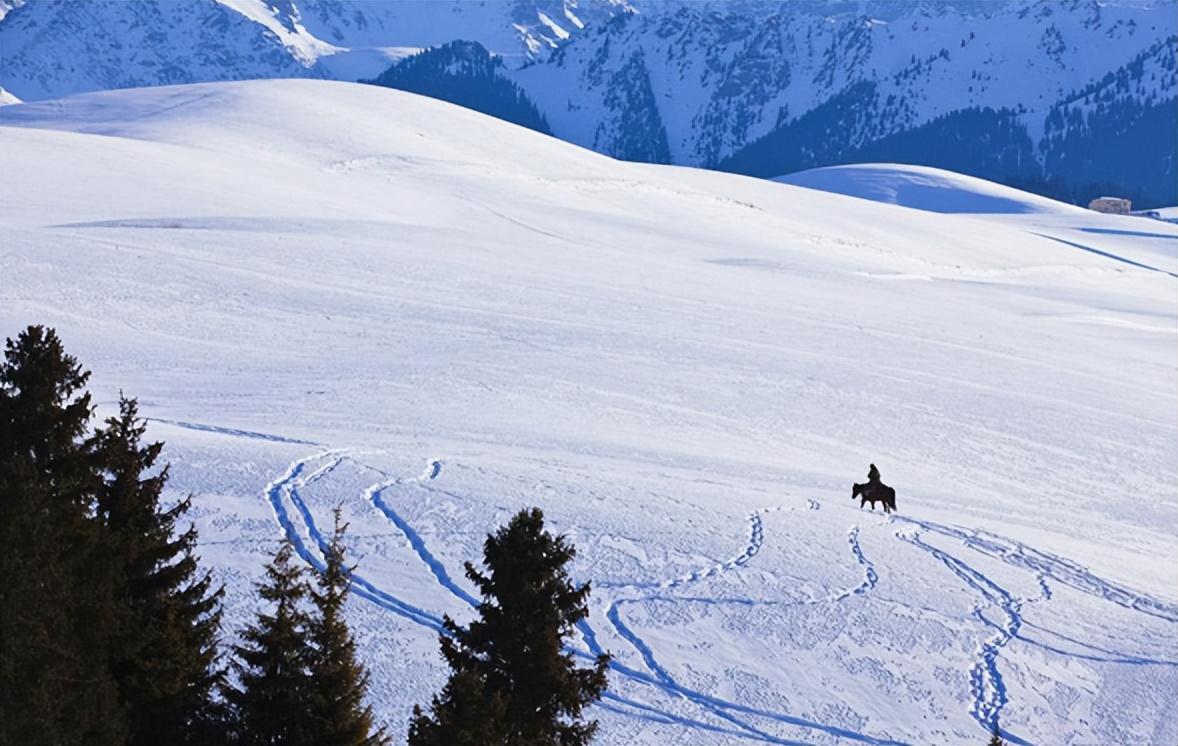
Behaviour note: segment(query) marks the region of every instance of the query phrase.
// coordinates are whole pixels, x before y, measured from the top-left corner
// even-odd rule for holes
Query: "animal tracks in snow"
[[[773,508],[762,511],[755,511],[749,515],[749,538],[741,552],[727,561],[699,570],[693,571],[677,578],[659,583],[657,587],[664,590],[675,588],[707,578],[714,576],[722,572],[747,565],[760,550],[764,541],[764,532],[762,514],[766,512],[774,512],[780,508]]]

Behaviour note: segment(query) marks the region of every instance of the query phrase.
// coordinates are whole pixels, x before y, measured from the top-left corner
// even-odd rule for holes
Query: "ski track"
[[[625,602],[620,601],[610,605],[606,615],[615,630],[639,652],[646,666],[666,689],[677,691],[681,688],[672,676],[658,662],[649,646],[620,619],[619,606]],[[736,718],[715,703],[704,697],[697,700],[689,696],[714,714],[763,741],[771,743],[794,743],[779,739]]]
[[[288,496],[299,512],[309,534],[318,544],[321,550],[326,544],[307,507],[298,494],[296,481],[309,463],[334,456],[336,452],[326,451],[292,462],[285,473],[266,487],[265,494],[272,506],[277,520],[285,536],[292,544],[297,554],[312,567],[318,569],[323,567],[322,561],[306,546],[286,508],[284,496]],[[359,574],[353,573],[352,578],[356,594],[380,607],[439,632],[443,630],[440,618],[383,591]],[[329,468],[334,469],[336,464]]]
[[[982,599],[973,612],[976,619],[996,633],[979,645],[978,660],[969,673],[972,700],[970,714],[988,733],[997,724],[1009,697],[997,661],[1002,649],[1015,638],[1055,654],[1089,661],[1126,664],[1178,666],[1178,662],[1112,652],[1044,628],[1038,629],[1101,655],[1068,651],[1023,634],[1023,621],[1020,602],[1010,592],[961,559],[922,540],[921,533],[937,534],[960,541],[965,547],[1034,574],[1043,601],[1053,598],[1049,580],[1141,613],[1170,622],[1178,622],[1177,607],[1098,577],[1077,563],[983,531],[974,531],[893,515],[890,520],[910,524],[912,532],[897,531],[894,536],[937,559]],[[766,743],[791,745],[801,743],[771,734],[741,719],[740,715],[811,730],[860,743],[897,746],[903,742],[879,738],[806,719],[731,702],[684,687],[659,663],[652,649],[623,619],[622,609],[626,604],[648,602],[762,605],[805,605],[837,602],[871,591],[878,582],[878,573],[859,545],[859,526],[852,526],[846,534],[851,555],[863,569],[864,579],[854,587],[816,599],[780,601],[729,597],[690,597],[660,594],[614,599],[604,614],[617,634],[638,652],[648,672],[611,660],[610,669],[631,682],[649,686],[691,702],[728,724],[723,725],[676,714],[607,690],[600,707],[632,717]],[[282,476],[268,484],[265,491],[279,524],[301,558],[316,569],[324,565],[303,541],[286,507],[286,498],[294,506],[310,538],[322,551],[328,544],[298,490],[328,476],[344,460],[354,460],[344,451],[329,450],[292,462]],[[385,491],[393,487],[431,481],[441,475],[442,461],[432,459],[416,478],[388,478],[367,488],[363,496],[403,533],[413,551],[445,590],[474,607],[480,603],[452,580],[442,563],[430,552],[422,536],[384,500]],[[755,511],[749,515],[749,538],[740,553],[728,560],[658,584],[618,585],[630,589],[671,590],[746,566],[764,545],[764,514],[786,509],[778,506]],[[420,625],[444,633],[440,617],[381,590],[362,576],[353,574],[356,595]],[[580,620],[577,625],[588,651],[569,649],[575,657],[591,660],[605,653],[589,620]],[[1030,746],[1028,741],[1001,729],[1000,733],[1009,743]],[[988,607],[998,607],[1005,619],[999,624],[984,613]],[[324,461],[316,470],[306,473],[309,464]],[[817,501],[807,500],[808,509],[819,510]]]
[[[305,445],[319,445],[311,441],[270,434],[191,422],[173,420],[160,418],[146,417],[145,420],[196,431],[213,433],[233,437],[245,438],[272,442]]]
[[[838,601],[867,592],[877,584],[878,577],[873,564],[864,556],[858,541],[859,527],[853,525],[848,534],[850,549],[857,562],[864,567],[864,580],[853,588],[818,599],[799,601],[758,601],[746,598],[692,597],[649,595],[637,598],[618,598],[607,607],[606,617],[617,633],[639,653],[646,667],[663,687],[701,705],[717,716],[746,731],[749,736],[768,743],[797,743],[773,735],[733,717],[731,703],[684,689],[658,661],[649,645],[622,620],[621,611],[622,605],[655,601],[701,603],[716,605],[728,604],[757,605],[813,605]],[[761,514],[783,510],[783,505],[752,512],[749,517],[750,527],[749,540],[740,554],[728,561],[659,585],[660,589],[667,590],[710,577],[720,572],[745,566],[762,548],[764,541],[764,526]],[[736,711],[798,726],[817,729],[847,739],[871,743],[892,743],[849,731],[800,719],[741,708]],[[601,650],[589,624],[583,621],[579,626],[591,650],[599,654]],[[808,509],[819,509],[816,501],[808,500]],[[622,664],[615,664],[615,670],[623,670]]]
[[[1065,650],[1029,636],[1021,630],[1017,636],[1020,641],[1062,656],[1095,662],[1147,666],[1165,666],[1178,667],[1178,661],[1154,658],[1117,652],[1075,639],[1060,632],[1043,627],[1024,620],[1023,626],[1037,629],[1067,642],[1093,651],[1101,655],[1095,655]]]
[[[473,607],[477,607],[480,603],[465,590],[456,584],[450,576],[442,563],[430,552],[421,536],[383,499],[384,491],[392,487],[429,481],[437,478],[441,471],[442,463],[438,460],[431,460],[421,475],[412,480],[393,479],[380,482],[369,487],[365,492],[364,497],[404,534],[414,552],[429,569],[439,584],[452,594]]]
[[[1178,623],[1178,607],[1099,577],[1078,563],[1049,553],[1034,549],[1018,542],[987,532],[976,530],[972,531],[907,517],[894,516],[893,520],[912,524],[921,530],[957,539],[969,548],[1035,574],[1047,599],[1051,597],[1051,590],[1045,585],[1048,580],[1144,614],[1169,622]]]

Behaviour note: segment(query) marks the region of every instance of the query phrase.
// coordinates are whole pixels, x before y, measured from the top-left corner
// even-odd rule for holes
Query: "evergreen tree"
[[[325,552],[325,566],[317,573],[318,588],[310,592],[318,613],[311,623],[310,634],[313,650],[311,654],[310,673],[314,688],[313,695],[309,708],[314,730],[314,742],[320,746],[381,746],[390,742],[383,730],[373,733],[373,712],[364,702],[369,679],[368,675],[356,658],[356,646],[343,615],[343,606],[350,590],[352,567],[347,566],[343,541],[347,526],[341,522],[340,508],[336,508],[333,537]]]
[[[430,716],[426,716],[419,706],[415,705],[409,731],[408,743],[412,746],[481,746],[510,743],[506,715],[506,702],[501,694],[487,691],[484,680],[474,670],[455,670],[439,695],[433,696]]]
[[[308,640],[312,621],[304,608],[308,591],[302,569],[292,563],[293,546],[287,540],[266,569],[266,580],[257,587],[261,597],[275,606],[273,614],[259,613],[255,623],[247,628],[243,635],[244,643],[233,648],[239,660],[235,664],[240,680],[239,688],[228,689],[226,695],[233,710],[236,741],[247,746],[316,746],[308,713],[313,691],[310,675],[311,649]]]
[[[163,443],[142,444],[146,424],[138,418],[136,400],[121,398],[119,416],[110,418],[96,439],[97,454],[107,476],[98,493],[97,516],[105,522],[111,541],[111,561],[117,565],[120,580],[116,598],[128,623],[116,631],[111,665],[127,715],[129,729],[128,746],[192,743],[201,740],[201,720],[212,716],[214,687],[220,675],[215,666],[221,590],[211,591],[211,574],[199,572],[195,550],[196,530],[192,527],[177,536],[176,523],[191,506],[188,498],[167,509],[161,505],[161,493],[169,474],[166,466],[153,474]]]
[[[544,530],[542,511],[535,508],[521,512],[484,543],[485,574],[466,562],[466,576],[479,588],[484,600],[478,607],[479,617],[464,629],[447,616],[443,622],[449,635],[440,636],[442,653],[454,673],[440,697],[434,698],[429,716],[417,709],[410,729],[410,745],[478,743],[512,746],[578,746],[590,742],[598,723],[583,721],[583,709],[605,692],[609,656],[599,656],[594,666],[579,670],[563,646],[577,622],[587,616],[588,583],[576,589],[569,579],[566,568],[576,552],[563,536],[554,536]]]
[[[88,375],[73,357],[66,354],[55,332],[33,325],[7,343],[0,369],[0,547],[0,681],[0,742],[29,745],[116,744],[124,741],[125,725],[109,663],[111,631],[121,622],[112,597],[116,580],[111,563],[104,560],[110,537],[93,515],[100,482],[88,429],[92,412],[89,395],[84,390]]]

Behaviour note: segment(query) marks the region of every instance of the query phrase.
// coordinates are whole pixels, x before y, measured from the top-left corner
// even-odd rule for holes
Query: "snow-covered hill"
[[[774,181],[933,212],[959,214],[1062,214],[1074,217],[1084,215],[1083,224],[1091,221],[1087,211],[1033,194],[972,177],[940,169],[900,164],[861,164],[814,169],[778,177]]]
[[[231,626],[257,607],[250,583],[285,534],[309,557],[333,506],[343,504],[362,578],[348,611],[373,674],[373,705],[395,734],[444,678],[435,638],[440,614],[471,615],[461,562],[476,558],[485,532],[533,503],[578,546],[577,577],[593,580],[592,613],[575,646],[615,654],[609,697],[594,709],[604,744],[838,743],[982,744],[996,719],[1014,744],[1176,743],[1178,693],[1178,409],[1174,386],[1178,307],[1178,228],[1146,218],[1103,216],[1062,207],[1017,213],[939,213],[719,172],[625,163],[434,100],[372,86],[288,79],[128,90],[0,107],[0,162],[5,164],[0,214],[0,331],[9,336],[30,322],[52,324],[87,367],[103,414],[122,390],[138,396],[173,465],[171,490],[196,495],[202,554],[226,582]],[[885,518],[848,500],[872,461],[898,491],[899,513]],[[943,191],[998,188],[940,176]]]
[[[1178,127],[1178,4],[1173,0],[972,0],[911,2],[907,0],[505,0],[498,2],[405,0],[30,0],[0,4],[0,85],[24,101],[87,91],[145,85],[274,77],[371,79],[416,50],[462,40],[482,46],[485,57],[455,68],[450,52],[412,63],[414,69],[386,74],[386,84],[471,105],[515,121],[543,118],[556,136],[617,158],[707,167],[766,177],[834,164],[887,161],[949,168],[1080,204],[1104,193],[1126,196],[1145,208],[1178,203],[1178,152],[1172,134]],[[453,96],[454,89],[485,90],[484,71],[498,65],[497,75],[522,89],[526,101],[504,108],[501,97]]]

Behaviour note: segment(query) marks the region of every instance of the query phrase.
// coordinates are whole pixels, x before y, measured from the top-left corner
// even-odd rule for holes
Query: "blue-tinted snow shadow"
[[[243,438],[262,440],[272,442],[308,445],[318,445],[311,441],[264,433],[197,423],[150,417],[146,417],[147,421],[170,425],[180,428],[229,436]]]
[[[1171,277],[1178,278],[1178,274],[1159,268],[1145,264],[1105,251],[1064,239],[1039,233],[1032,232],[1033,235],[1060,243],[1139,268],[1161,273],[1165,274]]]
[[[1129,230],[1086,227],[1076,228],[1077,230],[1088,233],[1125,236],[1147,238],[1152,238],[1178,241],[1178,235]]]
[[[1003,197],[973,193],[941,187],[912,184],[905,184],[897,188],[894,203],[900,205],[929,212],[945,214],[1027,214],[1041,211],[1037,207],[1025,201]]]

